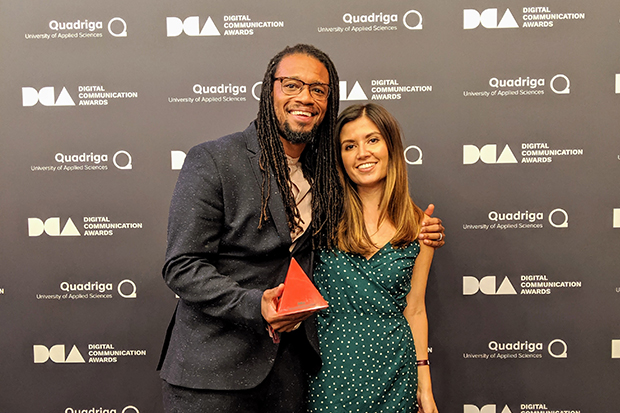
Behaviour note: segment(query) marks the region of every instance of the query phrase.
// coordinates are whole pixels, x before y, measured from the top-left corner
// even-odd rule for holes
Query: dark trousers
[[[284,334],[273,368],[264,381],[255,388],[244,390],[214,390],[192,389],[172,385],[164,381],[162,385],[164,413],[288,413],[305,412],[306,376],[302,363],[302,356],[298,350]]]

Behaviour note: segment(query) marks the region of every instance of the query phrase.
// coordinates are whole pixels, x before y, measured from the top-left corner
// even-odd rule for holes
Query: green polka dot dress
[[[322,295],[329,302],[329,308],[318,313],[318,329],[323,366],[319,374],[310,379],[308,402],[308,411],[336,413],[417,412],[416,392],[417,388],[417,374],[415,348],[411,330],[403,314],[406,304],[406,297],[411,287],[411,279],[414,262],[419,252],[419,244],[415,242],[402,249],[393,248],[389,242],[368,260],[362,256],[338,251],[321,251],[314,274],[314,281]]]

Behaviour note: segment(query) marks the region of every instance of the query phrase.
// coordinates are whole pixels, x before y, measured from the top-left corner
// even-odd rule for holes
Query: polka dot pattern
[[[318,329],[323,366],[318,375],[310,378],[308,411],[336,413],[417,412],[416,396],[417,384],[417,374],[415,348],[410,328],[403,314],[406,304],[406,297],[411,287],[411,276],[415,259],[420,251],[417,241],[402,249],[393,248],[389,243],[368,260],[362,256],[336,251],[321,251],[314,275],[314,281],[322,295],[329,302],[329,308],[320,312],[318,316]]]

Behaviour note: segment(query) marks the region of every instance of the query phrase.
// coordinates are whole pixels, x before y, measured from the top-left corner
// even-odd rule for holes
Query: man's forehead
[[[329,78],[329,73],[325,65],[316,58],[305,54],[296,53],[285,56],[279,63],[275,72],[276,77],[284,76],[286,77],[301,78],[310,76],[315,78],[306,80],[313,81],[323,81],[328,84]]]

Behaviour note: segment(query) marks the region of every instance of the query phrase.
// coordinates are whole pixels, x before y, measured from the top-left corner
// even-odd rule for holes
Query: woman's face
[[[360,188],[371,188],[383,186],[387,175],[389,156],[387,145],[385,139],[381,134],[375,124],[365,116],[363,116],[355,120],[344,125],[341,130],[340,134],[341,156],[345,170],[351,180]]]

